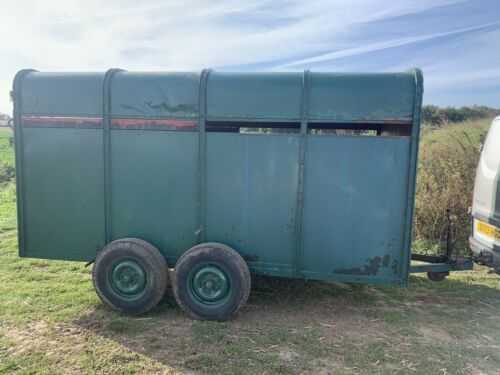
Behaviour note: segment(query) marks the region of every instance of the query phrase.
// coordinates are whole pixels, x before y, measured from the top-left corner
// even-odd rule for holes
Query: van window
[[[482,156],[485,163],[488,168],[495,171],[500,169],[500,119],[496,119],[492,124],[488,133],[484,147],[482,152]]]

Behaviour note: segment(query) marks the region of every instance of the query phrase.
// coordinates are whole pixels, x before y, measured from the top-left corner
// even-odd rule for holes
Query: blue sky
[[[126,0],[67,0],[63,1],[7,0],[2,6],[0,17],[0,112],[10,113],[11,107],[8,94],[15,71],[27,67],[48,71],[98,71],[113,67],[135,70],[197,70],[207,67],[223,70],[253,71],[291,71],[309,69],[316,71],[399,71],[418,66],[424,70],[425,87],[424,102],[441,105],[464,105],[481,104],[500,107],[500,0],[431,0],[409,1],[351,0],[325,1],[259,0],[255,1],[237,0],[204,1]]]

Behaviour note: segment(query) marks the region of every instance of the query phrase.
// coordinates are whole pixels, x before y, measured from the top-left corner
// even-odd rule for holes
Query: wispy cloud
[[[390,40],[386,40],[375,43],[364,45],[358,47],[348,48],[311,57],[291,62],[278,66],[277,69],[286,69],[292,67],[302,66],[319,62],[330,61],[341,58],[355,56],[377,51],[404,46],[421,42],[424,42],[446,37],[491,29],[500,27],[500,21],[477,26],[462,28],[455,30],[444,32],[428,34],[417,36],[401,38]]]

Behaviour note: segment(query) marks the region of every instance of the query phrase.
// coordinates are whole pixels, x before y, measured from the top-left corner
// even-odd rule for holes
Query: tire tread
[[[176,264],[176,268],[183,263],[188,262],[190,258],[195,258],[199,256],[201,252],[223,251],[236,266],[240,275],[242,275],[242,289],[243,293],[238,303],[231,312],[217,320],[226,320],[235,316],[243,305],[246,303],[249,297],[251,289],[251,276],[248,267],[246,263],[239,253],[225,244],[213,242],[209,242],[196,245],[185,252],[178,260]],[[173,286],[174,296],[178,304],[187,315],[196,320],[206,320],[207,318],[200,315],[195,312],[180,298],[177,281],[177,277],[174,278]]]
[[[167,262],[158,249],[148,242],[138,238],[123,238],[111,242],[102,249],[97,255],[92,271],[92,279],[95,290],[101,300],[113,309],[131,315],[140,315],[150,310],[160,302],[164,295],[169,281],[168,268]],[[131,244],[133,251],[138,252],[142,257],[146,258],[147,263],[151,266],[152,273],[156,275],[159,280],[159,284],[154,292],[154,297],[145,304],[139,308],[135,308],[131,311],[117,306],[110,300],[106,296],[100,288],[97,281],[100,261],[111,252],[120,251],[125,244]]]

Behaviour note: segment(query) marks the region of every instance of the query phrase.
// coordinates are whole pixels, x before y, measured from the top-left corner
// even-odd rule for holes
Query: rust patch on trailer
[[[144,115],[148,114],[145,111],[141,109],[136,106],[125,104],[121,104],[121,107],[124,109],[128,110],[135,111]]]
[[[390,263],[391,256],[387,254],[382,257],[380,256],[376,256],[367,260],[367,264],[362,267],[358,267],[345,269],[337,269],[332,272],[339,274],[356,275],[368,276],[372,275],[376,275],[381,267],[388,267]]]
[[[153,103],[152,101],[145,101],[144,104],[149,108],[155,111],[170,113],[179,113],[190,114],[194,115],[197,114],[198,110],[194,105],[185,104],[171,105],[166,101],[161,102],[157,103]]]
[[[152,115],[156,116],[161,115],[171,115],[186,116],[192,118],[198,116],[198,109],[196,104],[184,104],[172,105],[165,101],[154,103],[156,102],[150,101],[146,101],[140,106],[132,105],[125,103],[120,104],[121,108],[129,111],[133,111],[139,113],[143,115]]]

